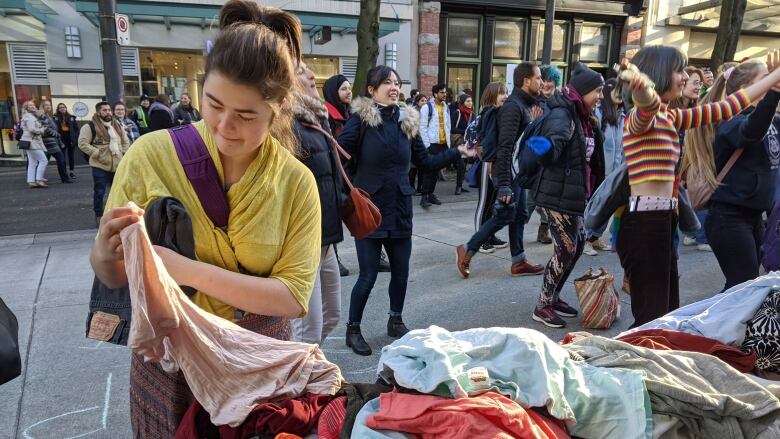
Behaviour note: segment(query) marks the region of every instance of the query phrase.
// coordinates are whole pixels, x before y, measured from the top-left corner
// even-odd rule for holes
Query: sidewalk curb
[[[82,229],[69,231],[14,235],[0,236],[0,248],[40,245],[47,245],[63,243],[80,242],[89,242],[93,241],[98,229]]]

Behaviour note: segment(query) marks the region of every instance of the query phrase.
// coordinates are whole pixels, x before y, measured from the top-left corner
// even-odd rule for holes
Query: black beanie
[[[568,84],[574,88],[581,96],[583,96],[600,86],[604,86],[604,80],[601,74],[589,68],[585,65],[577,61],[574,65]]]

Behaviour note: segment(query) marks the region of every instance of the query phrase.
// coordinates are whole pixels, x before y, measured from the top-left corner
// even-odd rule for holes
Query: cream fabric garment
[[[102,122],[106,128],[108,132],[110,137],[110,141],[109,148],[113,156],[122,157],[122,152],[120,148],[121,140],[119,135],[116,131],[115,128],[111,122]]]
[[[153,249],[143,222],[126,227],[121,233],[125,264],[133,307],[128,347],[148,361],[160,362],[164,370],[171,373],[181,369],[194,396],[211,416],[212,424],[236,426],[241,424],[256,405],[277,399],[287,399],[309,392],[317,394],[335,394],[343,380],[338,366],[328,361],[317,345],[276,340],[242,328],[231,322],[204,311],[188,299],[167,272]]]

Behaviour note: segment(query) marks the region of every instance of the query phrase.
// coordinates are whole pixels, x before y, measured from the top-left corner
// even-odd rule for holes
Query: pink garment
[[[174,372],[181,369],[195,398],[211,416],[211,422],[215,425],[239,426],[256,405],[277,399],[295,398],[307,392],[333,395],[340,387],[342,379],[338,366],[328,361],[317,345],[276,340],[242,328],[231,322],[202,310],[189,300],[170,276],[151,245],[143,221],[123,229],[121,233],[126,269],[133,308],[128,347],[148,361],[159,362],[165,371]]]
[[[494,392],[488,392],[474,397],[453,399],[429,395],[421,395],[392,392],[380,394],[380,411],[367,419],[367,426],[372,429],[388,430],[414,434],[423,439],[466,439],[483,438],[506,439],[561,439],[570,437],[566,432],[553,423],[536,414],[531,415],[517,403],[505,396]]]

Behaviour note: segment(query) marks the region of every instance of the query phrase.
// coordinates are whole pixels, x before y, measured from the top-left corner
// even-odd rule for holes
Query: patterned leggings
[[[542,290],[539,300],[539,306],[550,305],[558,301],[561,291],[583,251],[584,245],[584,234],[583,217],[566,214],[551,209],[543,208],[549,222],[550,233],[554,243],[554,254],[546,266],[544,276]]]

